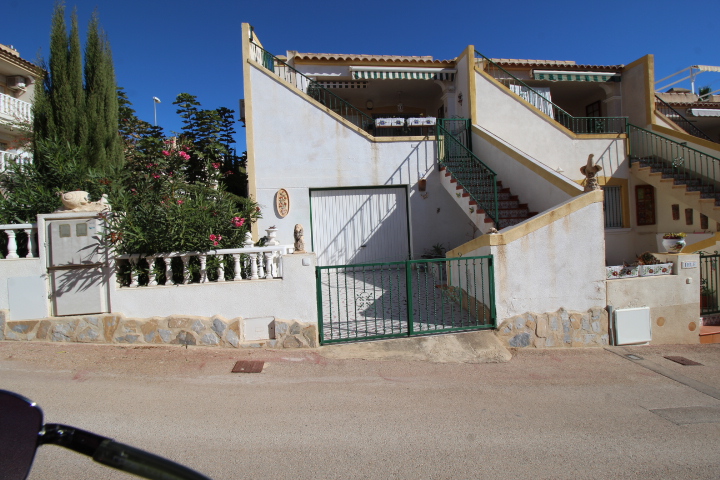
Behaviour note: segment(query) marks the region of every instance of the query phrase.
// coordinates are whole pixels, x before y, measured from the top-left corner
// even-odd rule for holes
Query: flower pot
[[[639,276],[643,277],[645,276],[649,276],[668,275],[672,274],[672,263],[663,263],[665,264],[645,265],[641,265],[639,269]]]
[[[266,229],[268,240],[266,244],[266,245],[270,246],[274,246],[279,245],[279,243],[276,238],[277,234],[277,228],[268,228],[270,229]]]
[[[686,244],[685,240],[681,238],[677,239],[663,239],[662,242],[663,248],[665,248],[667,253],[680,253]]]
[[[629,278],[638,277],[639,273],[639,266],[631,266],[627,267],[623,266],[607,266],[606,269],[606,279],[610,279]]]

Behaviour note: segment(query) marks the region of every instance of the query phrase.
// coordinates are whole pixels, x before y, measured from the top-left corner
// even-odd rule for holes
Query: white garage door
[[[313,251],[318,255],[318,266],[382,262],[401,261],[410,259],[408,225],[407,193],[405,187],[378,188],[311,190],[312,226]]]

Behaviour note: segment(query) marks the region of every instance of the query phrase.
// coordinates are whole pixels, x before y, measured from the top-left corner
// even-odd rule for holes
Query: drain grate
[[[702,366],[703,364],[694,361],[681,356],[667,356],[663,357],[665,358],[672,361],[682,365],[686,365],[690,366],[694,365],[698,365]]]
[[[237,361],[232,369],[232,373],[261,373],[263,369],[264,365],[264,361],[257,360],[259,361]]]

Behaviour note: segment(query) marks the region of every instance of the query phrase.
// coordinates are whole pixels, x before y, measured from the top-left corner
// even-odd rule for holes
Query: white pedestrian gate
[[[317,255],[319,266],[383,262],[403,261],[410,258],[407,194],[406,186],[392,187],[329,189],[311,190],[311,217],[312,249]]]

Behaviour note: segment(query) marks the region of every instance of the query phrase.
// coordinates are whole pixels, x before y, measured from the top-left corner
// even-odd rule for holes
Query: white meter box
[[[98,264],[104,262],[104,249],[102,241],[102,233],[98,219],[92,218],[88,219],[72,219],[49,222],[51,249],[51,267],[74,265],[81,265]]]

